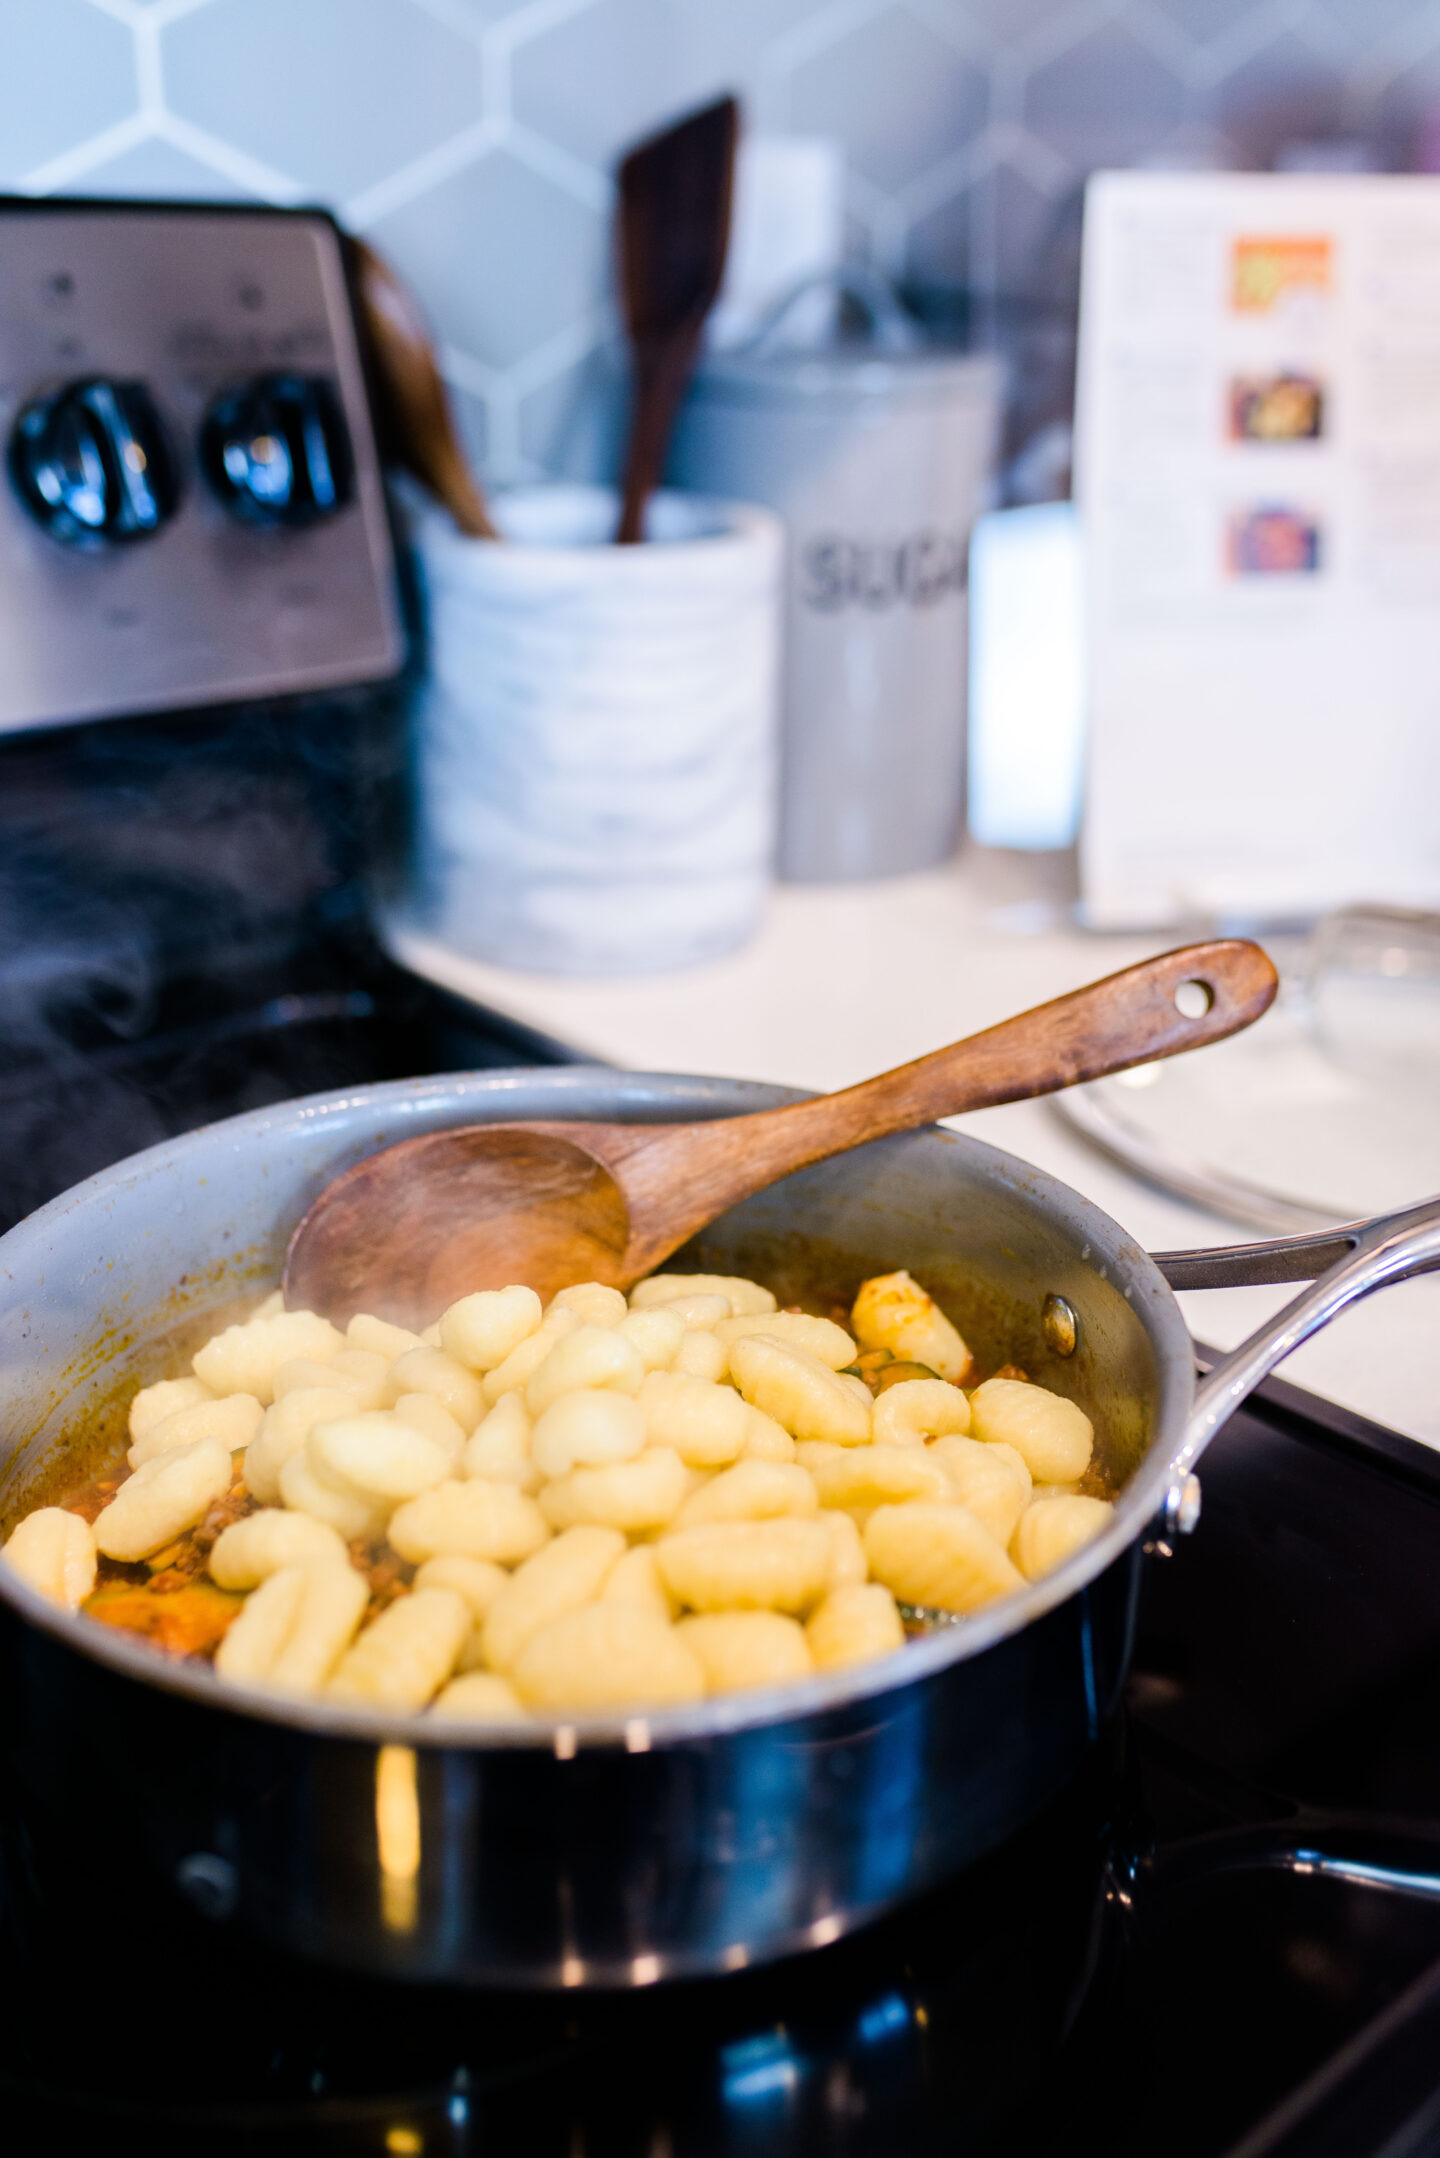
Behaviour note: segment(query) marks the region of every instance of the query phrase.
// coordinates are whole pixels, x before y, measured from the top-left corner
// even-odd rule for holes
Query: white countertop
[[[741,954],[680,974],[619,981],[576,981],[519,973],[465,959],[394,920],[381,931],[397,959],[444,986],[604,1061],[639,1070],[701,1072],[832,1090],[911,1059],[1138,959],[1172,940],[1087,936],[1069,927],[1063,908],[1041,896],[1037,879],[1055,872],[1041,859],[975,856],[946,870],[869,885],[778,889],[759,937]],[[1290,1358],[1285,1377],[1440,1448],[1440,1400],[1435,1351],[1440,1341],[1440,1276],[1391,1288],[1350,1311]],[[1152,1250],[1253,1240],[1257,1233],[1151,1189],[1091,1149],[1042,1103],[1019,1103],[954,1120],[957,1125],[1045,1168],[1087,1194]],[[1279,1288],[1189,1293],[1180,1299],[1196,1337],[1227,1348],[1295,1292]]]

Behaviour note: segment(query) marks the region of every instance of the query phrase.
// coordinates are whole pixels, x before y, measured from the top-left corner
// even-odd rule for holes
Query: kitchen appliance
[[[405,656],[392,552],[338,230],[325,214],[188,206],[0,200],[0,424],[11,483],[0,494],[0,732],[127,712],[146,713],[380,680],[396,675]]]
[[[711,356],[700,369],[679,421],[668,472],[675,485],[766,504],[785,521],[788,543],[779,871],[790,882],[842,881],[905,873],[945,860],[957,838],[964,776],[967,550],[971,526],[984,505],[998,422],[998,376],[991,360],[927,347],[883,281],[852,268],[801,286],[742,348]],[[870,318],[867,337],[821,345],[791,343],[791,323],[816,293],[836,290]]]
[[[794,1174],[725,1214],[687,1249],[703,1271],[766,1273],[788,1303],[794,1281],[848,1279],[908,1263],[953,1311],[983,1367],[1011,1360],[1085,1404],[1120,1493],[1111,1521],[1089,1545],[1027,1589],[870,1666],[652,1714],[542,1719],[457,1741],[446,1725],[237,1690],[0,1578],[1,1727],[12,1803],[39,1883],[69,1874],[97,1816],[160,1897],[197,1894],[237,1928],[331,1964],[414,1980],[566,1990],[723,1973],[831,1941],[978,1860],[1040,1811],[1085,1764],[1125,1678],[1142,1544],[1186,1532],[1199,1511],[1193,1462],[1217,1426],[1282,1355],[1356,1295],[1440,1258],[1440,1203],[1364,1231],[1261,1253],[1282,1280],[1330,1270],[1214,1370],[1194,1405],[1190,1339],[1161,1272],[1101,1211],[1041,1172],[960,1134],[939,1129],[889,1138]],[[674,1120],[776,1105],[787,1091],[750,1083],[578,1070],[437,1078],[316,1096],[187,1135],[67,1193],[0,1242],[12,1296],[0,1319],[6,1515],[27,1510],[26,1480],[102,1398],[155,1376],[236,1297],[274,1284],[290,1229],[321,1185],[396,1134],[515,1118]],[[1258,1276],[1253,1252],[1172,1256],[1170,1272],[1186,1286]],[[108,1878],[84,1868],[98,1918]]]
[[[0,1218],[7,1223],[121,1154],[213,1117],[324,1084],[564,1053],[424,990],[384,957],[367,927],[368,896],[392,848],[403,786],[406,680],[402,604],[338,230],[324,213],[149,203],[6,200],[0,209],[0,717]]]

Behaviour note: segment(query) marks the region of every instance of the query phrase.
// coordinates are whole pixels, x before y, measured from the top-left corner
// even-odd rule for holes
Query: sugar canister
[[[846,273],[842,287],[869,315],[868,335],[816,348],[788,344],[784,325],[800,295],[793,295],[745,348],[712,356],[699,373],[681,418],[669,471],[674,485],[769,505],[788,528],[779,871],[789,881],[844,881],[916,871],[946,858],[956,840],[962,803],[965,717],[967,549],[972,522],[985,505],[997,431],[998,377],[993,361],[927,347],[886,286],[863,273]]]

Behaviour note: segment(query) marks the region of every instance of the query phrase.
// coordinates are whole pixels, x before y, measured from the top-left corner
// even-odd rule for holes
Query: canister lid
[[[862,342],[853,347],[843,344],[817,351],[781,351],[764,355],[733,353],[713,355],[696,371],[692,396],[729,402],[757,402],[830,400],[848,402],[867,397],[911,400],[949,400],[963,394],[988,395],[995,370],[987,358],[930,350],[907,353],[882,353]]]
[[[990,358],[930,346],[885,279],[863,268],[844,268],[807,281],[779,302],[745,346],[708,356],[696,372],[691,393],[694,398],[735,403],[813,402],[817,400],[849,403],[873,397],[893,401],[949,401],[968,394],[980,398],[992,394],[995,369]],[[818,345],[785,343],[785,327],[801,300],[819,286],[826,286],[859,305],[868,317],[868,331],[858,337]]]

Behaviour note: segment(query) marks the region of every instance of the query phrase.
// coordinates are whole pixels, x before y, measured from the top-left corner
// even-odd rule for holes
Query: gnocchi
[[[638,1393],[647,1369],[637,1348],[614,1329],[582,1323],[552,1347],[525,1386],[525,1405],[531,1416],[539,1419],[550,1405],[578,1389],[598,1390],[609,1389],[626,1396]]]
[[[876,1443],[921,1446],[926,1440],[969,1432],[971,1421],[971,1407],[962,1389],[943,1380],[902,1380],[886,1388],[874,1404],[872,1432]]]
[[[1113,1510],[1105,1500],[1077,1494],[1065,1494],[1031,1504],[1020,1516],[1011,1545],[1011,1554],[1024,1577],[1034,1581],[1054,1569],[1104,1529]]]
[[[773,1609],[796,1614],[815,1604],[827,1588],[833,1548],[829,1529],[816,1518],[783,1517],[760,1521],[718,1521],[687,1527],[661,1538],[654,1549],[661,1577],[678,1602],[697,1611]]]
[[[471,1612],[464,1598],[450,1587],[432,1586],[418,1588],[387,1606],[358,1637],[341,1658],[326,1690],[333,1700],[392,1709],[416,1709],[425,1705],[449,1678],[471,1626]]]
[[[646,1441],[645,1419],[638,1405],[624,1396],[599,1389],[579,1388],[552,1401],[539,1417],[531,1437],[530,1456],[543,1478],[562,1478],[578,1467],[596,1467],[631,1459],[641,1451]]]
[[[650,1446],[630,1460],[576,1469],[542,1489],[539,1503],[547,1521],[557,1530],[584,1523],[611,1526],[631,1535],[643,1535],[663,1527],[675,1517],[687,1495],[688,1479],[684,1464],[672,1449]]]
[[[788,1516],[804,1517],[818,1512],[820,1504],[816,1483],[808,1471],[796,1464],[783,1464],[751,1459],[720,1472],[688,1496],[676,1517],[678,1527],[694,1526],[712,1521],[756,1521]]]
[[[507,1674],[532,1635],[554,1619],[596,1600],[607,1576],[626,1549],[625,1538],[616,1530],[597,1525],[580,1525],[565,1531],[523,1563],[509,1579],[486,1613],[482,1638],[486,1663],[494,1671]]]
[[[444,1452],[452,1470],[460,1463],[466,1449],[466,1431],[436,1395],[424,1393],[401,1393],[394,1403],[394,1413],[400,1422],[419,1432]]]
[[[637,1544],[626,1549],[605,1578],[599,1600],[637,1605],[668,1621],[675,1616],[676,1606],[660,1573],[653,1545]]]
[[[215,1659],[218,1675],[234,1683],[264,1683],[289,1692],[314,1693],[324,1685],[357,1630],[367,1602],[366,1578],[348,1564],[326,1559],[288,1564],[274,1573],[250,1595],[219,1646]]]
[[[97,1546],[91,1527],[81,1516],[57,1507],[42,1507],[20,1522],[0,1552],[0,1558],[34,1590],[62,1608],[77,1610],[94,1589],[97,1569]]]
[[[210,1554],[209,1571],[219,1588],[246,1591],[256,1588],[282,1567],[308,1560],[328,1558],[341,1564],[347,1560],[345,1546],[335,1528],[310,1516],[287,1511],[266,1509],[230,1524],[217,1539]]]
[[[135,1395],[128,1412],[128,1430],[132,1441],[140,1441],[150,1428],[178,1410],[217,1398],[200,1379],[189,1377],[162,1381],[142,1389]]]
[[[1011,1369],[973,1388],[969,1348],[930,1294],[906,1272],[862,1282],[846,1316],[780,1308],[772,1290],[739,1276],[655,1274],[629,1295],[594,1280],[563,1288],[548,1306],[524,1283],[465,1295],[416,1333],[374,1313],[357,1313],[343,1333],[314,1312],[286,1312],[275,1297],[198,1349],[190,1372],[143,1387],[129,1404],[127,1469],[77,1510],[48,1505],[18,1523],[0,1559],[63,1609],[82,1610],[120,1567],[148,1564],[157,1591],[209,1573],[210,1632],[187,1653],[213,1655],[218,1678],[395,1713],[425,1713],[475,1731],[545,1715],[664,1708],[723,1692],[792,1683],[898,1652],[913,1609],[969,1615],[1051,1571],[1101,1531],[1111,1515],[1084,1412]]]
[[[552,1301],[550,1310],[565,1309],[573,1312],[582,1323],[601,1328],[614,1328],[625,1318],[629,1309],[626,1298],[621,1291],[596,1280],[572,1285],[560,1291]]]
[[[379,1411],[315,1424],[306,1440],[305,1461],[318,1479],[342,1492],[353,1492],[383,1513],[446,1479],[454,1465],[450,1451],[392,1413]]]
[[[518,1390],[503,1396],[481,1421],[464,1449],[461,1472],[467,1477],[479,1477],[514,1484],[521,1490],[532,1494],[542,1483],[542,1472],[531,1456],[531,1423]]]
[[[256,1437],[265,1412],[257,1398],[245,1392],[182,1405],[148,1426],[129,1448],[126,1458],[132,1469],[173,1448],[207,1436],[219,1437],[231,1453],[247,1448]]]
[[[700,1329],[689,1329],[684,1332],[671,1367],[674,1371],[718,1383],[726,1376],[729,1361],[727,1350],[711,1331]]]
[[[550,1622],[528,1641],[509,1677],[522,1704],[540,1710],[597,1710],[606,1708],[675,1706],[700,1699],[706,1690],[704,1666],[677,1629],[642,1607],[620,1603],[595,1603]]]
[[[289,1458],[303,1449],[313,1426],[322,1421],[358,1413],[354,1395],[337,1386],[300,1387],[279,1397],[263,1415],[258,1433],[246,1451],[242,1473],[249,1494],[264,1505],[272,1504],[280,1497],[280,1474]]]
[[[408,1351],[425,1345],[421,1336],[407,1329],[369,1314],[355,1314],[346,1327],[346,1342],[350,1350],[379,1355],[388,1365]]]
[[[896,1359],[922,1363],[943,1379],[959,1385],[967,1376],[971,1365],[970,1353],[960,1334],[928,1293],[905,1270],[864,1282],[852,1310],[851,1319],[855,1334],[864,1348],[889,1350]]]
[[[578,1328],[581,1323],[576,1313],[567,1307],[552,1307],[535,1331],[521,1339],[515,1348],[497,1365],[487,1372],[482,1382],[482,1390],[486,1403],[492,1405],[505,1394],[525,1385],[559,1339]]]
[[[377,1538],[384,1533],[387,1509],[350,1488],[339,1487],[316,1473],[308,1457],[308,1440],[305,1451],[293,1454],[284,1464],[279,1475],[279,1495],[284,1506],[330,1524],[346,1541]]]
[[[901,1602],[963,1613],[971,1612],[1022,1585],[1023,1578],[1003,1547],[968,1509],[962,1506],[910,1501],[877,1507],[862,1535],[871,1574]]]
[[[831,1592],[813,1613],[806,1627],[806,1637],[815,1668],[822,1671],[842,1668],[894,1652],[904,1645],[903,1628],[893,1594],[883,1585],[872,1581],[842,1584]]]
[[[836,1372],[853,1362],[856,1352],[856,1343],[842,1328],[827,1319],[802,1314],[777,1312],[769,1315],[747,1315],[722,1321],[712,1329],[716,1337],[728,1349],[737,1341],[756,1335],[801,1349]]]
[[[778,1342],[764,1336],[751,1336],[735,1342],[728,1357],[736,1385],[745,1400],[775,1419],[798,1439],[826,1440],[843,1445],[862,1445],[871,1437],[871,1410],[844,1386],[842,1378],[803,1348]]]
[[[443,1481],[401,1505],[389,1519],[388,1540],[401,1558],[417,1564],[439,1556],[458,1555],[484,1559],[503,1565],[516,1565],[549,1539],[550,1530],[535,1501],[511,1484],[474,1479],[463,1481]]]
[[[1017,1523],[1029,1503],[1033,1484],[1024,1458],[1004,1441],[990,1444],[959,1436],[946,1436],[927,1449],[928,1457],[940,1467],[955,1497],[974,1514],[1000,1543],[1008,1546]]]
[[[647,1374],[669,1370],[682,1346],[687,1329],[681,1316],[666,1306],[658,1306],[647,1310],[628,1313],[615,1328],[615,1334],[637,1350]]]
[[[630,1295],[630,1308],[643,1309],[678,1298],[724,1298],[733,1317],[774,1313],[777,1309],[777,1299],[771,1291],[761,1285],[740,1277],[705,1275],[661,1275],[652,1276],[638,1284]]]
[[[352,1408],[365,1410],[381,1406],[389,1366],[385,1359],[370,1352],[343,1350],[327,1363],[304,1357],[289,1360],[277,1369],[273,1383],[274,1405],[278,1406],[291,1392],[320,1389],[345,1392]]]
[[[229,1489],[232,1473],[229,1447],[222,1438],[206,1435],[157,1455],[135,1470],[93,1524],[96,1549],[110,1559],[132,1563],[148,1557],[197,1524],[211,1504]]]
[[[323,1363],[345,1346],[345,1338],[331,1323],[315,1313],[303,1312],[279,1312],[229,1327],[206,1343],[196,1354],[191,1365],[195,1376],[216,1395],[248,1393],[268,1407],[273,1399],[276,1372],[291,1359],[302,1357]]]
[[[818,1465],[811,1474],[823,1505],[855,1515],[862,1522],[880,1505],[915,1499],[945,1499],[951,1492],[943,1467],[919,1448],[879,1443],[841,1451],[837,1456]]]
[[[647,1444],[670,1446],[690,1468],[722,1468],[737,1460],[747,1448],[753,1414],[733,1389],[687,1373],[653,1371],[647,1376],[637,1397]]]
[[[804,1629],[793,1619],[772,1611],[753,1610],[695,1615],[682,1621],[676,1631],[701,1662],[709,1691],[715,1692],[781,1684],[809,1676],[815,1665]]]
[[[439,1344],[454,1360],[484,1375],[498,1366],[540,1327],[542,1317],[541,1300],[532,1288],[517,1284],[498,1290],[475,1292],[447,1308],[439,1322]]]
[[[1093,1426],[1078,1405],[1041,1387],[1023,1381],[996,1377],[983,1383],[971,1397],[972,1427],[976,1438],[987,1444],[1006,1442],[1020,1454],[1035,1481],[1061,1483],[1080,1477],[1089,1464],[1093,1443]]]
[[[385,1404],[391,1406],[404,1395],[427,1393],[438,1400],[467,1434],[479,1423],[487,1404],[481,1383],[474,1373],[444,1351],[421,1344],[405,1351],[390,1364],[385,1391]]]
[[[442,1690],[430,1709],[432,1716],[483,1724],[525,1722],[526,1709],[508,1682],[494,1674],[475,1671],[453,1678]]]

